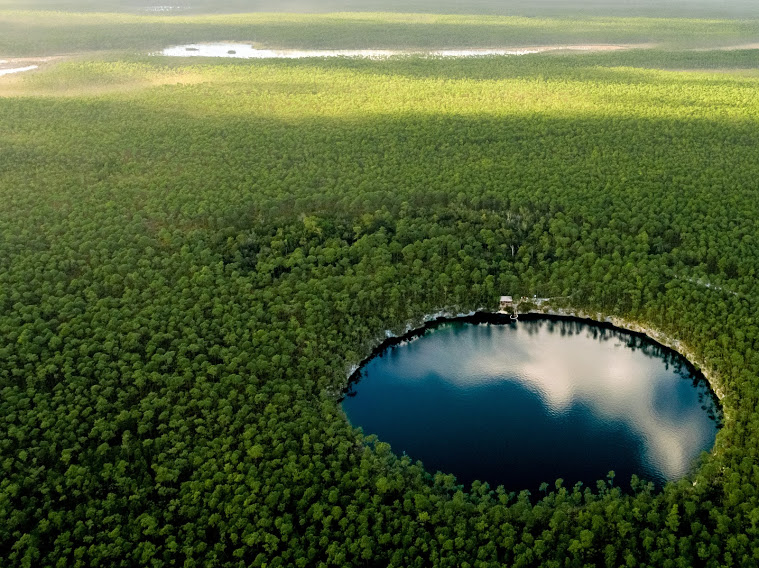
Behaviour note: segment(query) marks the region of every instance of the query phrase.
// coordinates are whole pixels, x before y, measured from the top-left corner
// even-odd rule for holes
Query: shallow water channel
[[[429,472],[454,473],[459,483],[468,484],[477,479],[512,490],[530,489],[534,493],[540,484],[562,478],[566,487],[580,481],[592,487],[613,469],[616,483],[628,489],[632,473],[659,486],[691,472],[700,454],[713,446],[720,414],[719,406],[703,376],[679,355],[643,336],[579,319],[540,317],[512,323],[479,322],[456,320],[433,325],[419,336],[383,348],[356,372],[342,406],[352,424],[390,444],[394,452],[422,461]]]
[[[420,55],[434,57],[479,57],[493,55],[524,55],[538,53],[552,48],[541,47],[537,48],[483,49],[471,49],[419,51],[376,49],[330,50],[274,49],[260,49],[247,44],[235,43],[197,43],[170,47],[165,49],[153,55],[192,57],[215,57],[245,59],[295,59],[329,57],[345,57],[378,59],[406,55]]]

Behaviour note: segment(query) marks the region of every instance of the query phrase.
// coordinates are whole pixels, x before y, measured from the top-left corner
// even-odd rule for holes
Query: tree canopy
[[[64,63],[13,85],[15,96],[0,99],[0,563],[9,566],[517,566],[754,566],[758,557],[759,360],[757,316],[759,121],[756,75],[644,69],[636,54],[452,60],[428,59],[190,63],[148,59]],[[570,296],[572,307],[645,323],[683,341],[714,372],[725,392],[726,421],[713,450],[692,475],[657,492],[644,480],[607,479],[587,488],[550,480],[537,495],[509,492],[480,481],[466,487],[350,427],[338,403],[349,373],[386,335],[439,310],[496,309],[500,294]]]

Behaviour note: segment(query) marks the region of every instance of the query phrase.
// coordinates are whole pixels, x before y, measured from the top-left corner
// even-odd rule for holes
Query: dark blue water
[[[613,469],[616,483],[628,488],[632,473],[659,485],[688,474],[702,451],[710,451],[715,439],[719,411],[706,383],[692,373],[689,366],[680,356],[639,336],[571,319],[540,319],[509,324],[446,322],[427,331],[423,336],[389,347],[364,365],[342,404],[350,423],[390,444],[394,452],[422,461],[427,471],[455,474],[459,483],[468,485],[476,479],[511,490],[535,489],[544,481],[552,485],[558,477],[568,486],[580,481],[592,487]]]

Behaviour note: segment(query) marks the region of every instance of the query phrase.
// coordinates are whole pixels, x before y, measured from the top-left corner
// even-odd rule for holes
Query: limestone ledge
[[[717,398],[722,402],[725,396],[725,389],[717,373],[702,359],[682,341],[652,327],[633,321],[614,316],[607,316],[600,312],[587,312],[582,310],[567,308],[550,307],[546,304],[548,299],[542,299],[537,308],[517,312],[521,315],[530,314],[572,317],[610,324],[621,329],[643,334],[657,342],[677,352],[698,368],[703,374]],[[454,310],[442,310],[427,315],[417,320],[408,322],[397,331],[386,330],[383,337],[377,337],[373,343],[374,348],[386,339],[404,336],[413,330],[421,327],[430,322],[441,318],[452,319],[467,317],[491,310],[481,309],[464,312],[458,312]],[[351,377],[362,363],[347,366],[346,378]],[[509,315],[513,312],[491,311],[492,314]],[[723,405],[724,421],[728,422],[728,415]]]
[[[629,320],[614,316],[607,316],[599,312],[589,312],[568,308],[545,308],[520,312],[520,314],[539,314],[574,317],[607,323],[619,328],[643,334],[661,344],[677,352],[698,368],[703,374],[709,383],[714,393],[721,402],[725,397],[725,389],[716,372],[690,349],[684,342],[654,328]]]

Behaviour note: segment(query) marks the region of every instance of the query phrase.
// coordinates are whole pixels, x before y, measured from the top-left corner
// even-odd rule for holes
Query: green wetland
[[[754,566],[759,560],[759,348],[757,268],[759,264],[759,79],[755,49],[695,52],[689,30],[700,29],[717,45],[746,45],[757,20],[641,21],[623,36],[589,17],[582,41],[662,39],[657,48],[581,54],[553,53],[459,59],[400,57],[377,61],[346,58],[256,61],[148,56],[150,50],[201,41],[254,41],[239,30],[313,30],[296,48],[346,48],[325,44],[324,25],[354,29],[352,16],[276,16],[158,21],[120,14],[39,15],[0,10],[1,57],[61,54],[69,32],[76,50],[92,49],[111,37],[110,50],[44,62],[37,70],[0,77],[0,562],[1,566],[471,567],[524,566]],[[551,297],[550,308],[619,319],[663,335],[704,372],[724,408],[723,426],[692,472],[659,488],[641,475],[583,483],[548,478],[539,489],[502,487],[431,471],[379,438],[353,429],[339,405],[350,374],[387,336],[418,327],[426,314],[496,310],[502,295]],[[571,25],[554,40],[528,43],[530,22],[505,19],[492,26],[487,46],[463,39],[438,45],[449,25],[432,20],[414,47],[502,47],[566,43]],[[382,44],[378,31],[397,15],[369,15],[355,28],[367,47],[401,48],[402,21]],[[172,37],[153,33],[171,25]]]

